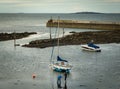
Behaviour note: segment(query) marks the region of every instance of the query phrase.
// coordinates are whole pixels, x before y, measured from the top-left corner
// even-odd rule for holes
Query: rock
[[[38,34],[35,32],[26,32],[22,33],[0,33],[0,41],[4,41],[8,40],[19,39],[26,37],[33,34]]]
[[[60,40],[60,46],[65,45],[76,45],[85,44],[91,41],[92,40],[94,40],[94,43],[100,44],[107,43],[120,43],[120,31],[118,30],[114,30],[116,31],[102,31],[90,32],[92,31],[88,32],[80,32],[74,33],[70,35],[64,36],[66,37],[60,38],[59,42]],[[33,47],[42,48],[54,46],[57,46],[57,39],[51,39],[53,40],[48,39],[44,39],[42,40],[38,40],[32,41],[28,44],[23,45],[23,47]]]

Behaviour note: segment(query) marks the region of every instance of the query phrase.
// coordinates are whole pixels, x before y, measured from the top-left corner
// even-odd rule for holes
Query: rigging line
[[[54,80],[51,70],[49,70],[50,72],[50,80],[52,87],[52,89],[54,89]]]
[[[53,46],[52,50],[51,57],[50,61],[52,61],[53,54],[54,48],[55,39],[57,34],[57,28],[56,26],[55,36],[53,42]],[[54,89],[54,80],[52,75],[50,71],[51,76],[50,80],[52,81],[51,84],[52,84],[52,88]],[[59,22],[58,23],[58,45],[59,43]],[[59,19],[57,20],[59,21]],[[58,47],[58,49],[59,49],[59,48]]]
[[[54,49],[54,45],[57,32],[57,28],[56,27],[55,34],[53,42],[53,46],[51,56],[50,61],[51,63],[53,55]]]
[[[59,25],[60,17],[58,15],[58,57],[59,55],[59,36],[60,30],[59,32],[59,27],[60,23]]]
[[[13,35],[14,33],[14,48],[16,51],[16,45],[15,47],[16,43],[16,32],[15,29]]]
[[[53,42],[53,46],[51,55],[50,62],[51,63],[53,55],[54,48],[54,44],[57,32],[57,28],[56,27],[55,34]],[[50,80],[52,85],[52,89],[54,89],[54,80],[53,76],[51,72],[51,69],[50,72],[50,77],[51,75]]]

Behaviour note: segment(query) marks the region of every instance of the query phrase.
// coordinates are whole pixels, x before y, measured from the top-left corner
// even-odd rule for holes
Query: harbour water
[[[35,48],[27,48],[19,46],[15,48],[13,45],[13,40],[9,40],[11,41],[1,41],[0,44],[0,89],[57,89],[57,76],[60,74],[63,76],[62,79],[62,85],[64,88],[64,76],[62,73],[57,73],[51,70],[49,66],[52,49],[52,47],[44,48],[45,49]],[[73,45],[61,46],[60,49],[60,53],[61,57],[69,61],[73,66],[73,67],[70,74],[68,75],[67,80],[67,89],[119,89],[120,87],[120,44],[114,43],[110,43],[112,44],[98,44],[102,49],[102,51],[97,53],[93,52],[82,51],[80,47],[80,45]],[[23,44],[27,43],[32,40],[49,38],[49,28],[46,27],[46,23],[51,17],[56,18],[59,16],[63,19],[95,20],[109,21],[113,21],[120,22],[120,15],[112,14],[92,14],[88,15],[80,14],[0,14],[0,32],[13,32],[14,30],[17,32],[23,32],[27,31],[29,32],[34,31],[39,33],[36,35],[29,36],[29,37],[17,40],[17,43]],[[69,34],[70,31],[94,31],[96,30],[85,29],[67,29],[69,28],[65,29],[65,34]],[[57,52],[57,48],[55,47],[53,58],[54,59],[56,60]],[[32,74],[35,73],[37,78],[33,79],[32,78]],[[55,28],[53,28],[52,32],[52,36],[54,36]]]

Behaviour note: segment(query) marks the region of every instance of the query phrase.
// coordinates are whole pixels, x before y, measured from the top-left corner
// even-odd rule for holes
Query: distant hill
[[[77,12],[74,14],[103,14],[105,13],[95,12]]]
[[[95,12],[77,12],[73,14],[120,14],[120,13],[107,13]]]

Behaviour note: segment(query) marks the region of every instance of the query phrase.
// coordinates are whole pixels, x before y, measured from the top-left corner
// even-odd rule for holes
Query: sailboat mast
[[[15,33],[16,35],[15,29],[14,32],[14,47],[16,43],[16,38]]]
[[[63,38],[64,36],[64,32],[65,34],[64,28],[63,26]]]
[[[50,22],[50,41],[52,39],[51,34],[51,28],[52,24]],[[51,19],[52,21],[52,17],[51,15]]]
[[[58,15],[58,57],[59,55],[59,25],[60,17]]]

